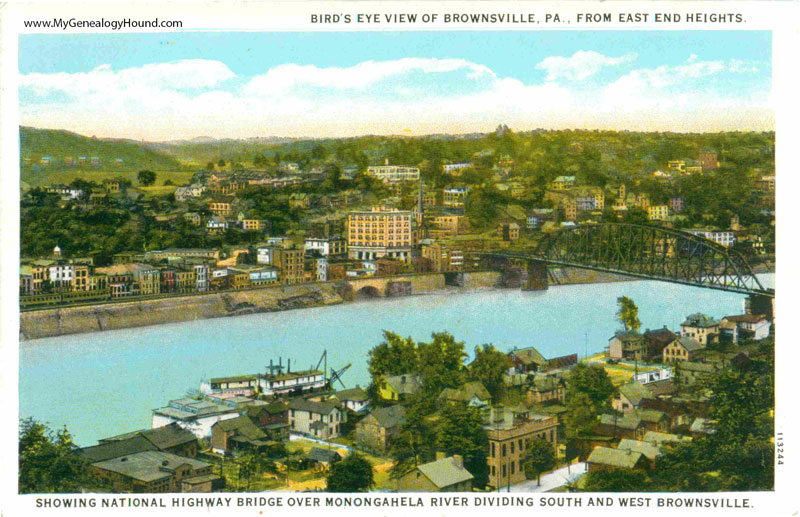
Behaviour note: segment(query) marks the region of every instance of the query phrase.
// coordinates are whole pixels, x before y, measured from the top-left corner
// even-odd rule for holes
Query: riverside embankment
[[[323,306],[344,303],[355,299],[360,292],[373,296],[394,296],[423,294],[440,291],[446,288],[444,274],[430,273],[381,278],[372,277],[337,283],[320,283],[279,286],[256,289],[199,295],[169,297],[149,300],[120,302],[100,305],[47,309],[25,312],[20,314],[20,340],[29,340],[83,333],[139,327],[196,320]],[[461,290],[496,286],[501,275],[495,272],[465,273]]]

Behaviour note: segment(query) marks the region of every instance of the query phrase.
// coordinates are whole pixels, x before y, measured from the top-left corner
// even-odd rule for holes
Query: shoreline
[[[446,286],[443,272],[352,280],[347,282],[348,290],[342,290],[341,285],[331,282],[288,285],[223,293],[197,294],[139,301],[124,301],[106,304],[36,310],[19,313],[19,340],[23,342],[70,335],[158,325],[203,319],[208,319],[312,308],[389,298],[455,293],[462,294],[484,290],[520,289],[521,286],[501,286],[502,274],[494,271],[464,273],[463,286]],[[578,269],[560,268],[551,270],[549,288],[555,288],[560,286],[643,281],[632,277]],[[384,292],[368,296],[357,296],[355,292],[372,288]],[[753,268],[756,273],[775,273],[772,268]],[[391,289],[399,285],[404,289]]]

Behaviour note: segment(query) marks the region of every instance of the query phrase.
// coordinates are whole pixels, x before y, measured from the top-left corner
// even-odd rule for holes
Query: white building
[[[198,438],[207,438],[211,433],[211,426],[220,421],[238,417],[240,412],[232,407],[207,401],[190,399],[176,399],[169,402],[168,406],[152,410],[152,428],[162,427],[175,422],[182,428],[191,432]]]
[[[445,164],[443,165],[443,169],[445,173],[451,173],[451,172],[463,169],[471,168],[474,165],[470,162],[459,162],[461,163]]]
[[[381,180],[386,183],[393,183],[405,181],[417,181],[420,177],[420,171],[418,167],[395,165],[384,165],[382,166],[369,166],[367,169],[367,174]]]
[[[198,292],[204,292],[208,290],[209,284],[209,268],[207,264],[200,264],[194,266],[195,277],[196,281],[196,287]]]
[[[694,235],[703,237],[710,240],[727,247],[733,246],[736,242],[736,238],[734,232],[730,231],[697,230],[686,230],[690,233]]]
[[[346,241],[343,237],[335,236],[330,237],[314,238],[306,238],[304,244],[304,249],[306,252],[311,251],[318,251],[321,256],[332,256],[344,255],[346,252]]]
[[[68,264],[57,264],[49,268],[49,278],[51,283],[57,286],[70,284],[74,278],[74,269],[72,265]]]

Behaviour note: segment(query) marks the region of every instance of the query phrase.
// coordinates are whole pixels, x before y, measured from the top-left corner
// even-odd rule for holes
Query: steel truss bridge
[[[529,284],[539,282],[544,289],[547,285],[546,264],[567,267],[579,268],[745,294],[774,297],[774,290],[763,287],[744,258],[737,252],[708,239],[685,232],[654,226],[619,223],[604,223],[578,226],[561,230],[547,237],[535,248],[492,252],[486,255],[495,260],[525,261],[528,265]]]

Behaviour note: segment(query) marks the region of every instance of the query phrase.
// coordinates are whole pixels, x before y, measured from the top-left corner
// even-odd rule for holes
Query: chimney
[[[439,460],[445,459],[446,455],[445,452],[441,451],[436,451],[436,458],[437,462]]]
[[[452,457],[456,465],[460,468],[464,468],[463,456],[454,454]]]

